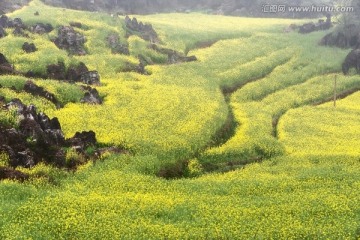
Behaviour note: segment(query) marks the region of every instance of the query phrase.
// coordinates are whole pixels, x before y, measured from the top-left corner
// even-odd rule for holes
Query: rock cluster
[[[4,105],[5,111],[12,111],[19,120],[19,124],[17,128],[10,126],[0,125],[0,154],[7,156],[8,159],[5,167],[0,166],[0,180],[9,179],[23,181],[28,179],[29,175],[15,169],[18,167],[30,168],[42,162],[61,168],[73,169],[91,159],[99,158],[106,153],[118,153],[129,154],[126,150],[114,147],[97,148],[96,132],[90,131],[76,132],[73,138],[65,139],[60,123],[57,118],[50,119],[45,113],[38,113],[36,107],[32,105],[27,106],[18,99],[13,99],[12,101]],[[68,157],[66,153],[66,149],[75,152],[79,158],[77,159],[72,156]],[[94,150],[90,153],[86,150],[90,148]]]
[[[84,48],[84,44],[86,40],[85,36],[75,31],[73,27],[69,26],[60,26],[58,30],[58,36],[54,41],[55,44],[58,48],[66,50],[71,54],[76,55],[86,55],[86,52]]]
[[[146,64],[147,66],[147,62],[143,60],[143,59],[140,54],[138,57],[139,59],[139,64],[137,65],[127,62],[125,64],[121,70],[121,72],[135,72],[143,75],[147,75],[149,74],[145,69]]]
[[[82,88],[86,91],[84,96],[81,100],[82,103],[95,104],[102,104],[102,100],[100,96],[98,91],[94,88],[88,87],[84,87]]]
[[[113,33],[108,35],[107,40],[109,46],[114,54],[119,54],[130,55],[129,47],[127,43],[121,43],[120,40],[119,36],[116,34]]]
[[[360,48],[360,25],[350,24],[348,24],[339,30],[328,34],[324,37],[322,39],[319,45],[334,46],[342,48],[354,48],[352,49]]]
[[[342,70],[345,75],[349,73],[350,68],[355,68],[358,74],[360,74],[360,49],[354,49],[347,55],[342,65]]]
[[[22,49],[27,53],[31,53],[37,51],[37,49],[34,43],[30,43],[26,42],[22,45]]]
[[[44,161],[47,163],[60,167],[68,167],[66,161],[64,148],[73,148],[79,151],[85,152],[86,148],[91,146],[95,147],[96,143],[95,133],[93,131],[78,133],[73,137],[69,139],[65,139],[61,126],[57,118],[50,119],[48,116],[43,113],[37,113],[36,107],[32,105],[26,106],[19,99],[15,99],[3,106],[8,110],[16,111],[17,116],[20,120],[18,129],[0,126],[0,153],[5,153],[9,158],[8,166],[15,168],[19,166],[27,168],[33,167],[40,162]]]
[[[8,61],[5,56],[1,53],[0,54],[0,75],[11,74],[13,74],[15,71],[13,67]]]
[[[37,34],[43,34],[48,33],[54,30],[53,26],[51,24],[37,23],[36,24],[30,27],[30,31]]]
[[[52,79],[61,80],[65,80],[66,78],[66,70],[64,62],[60,61],[59,60],[57,64],[49,64],[47,67],[47,74],[48,78]]]
[[[76,66],[77,65],[72,65],[66,70],[65,64],[60,61],[56,64],[51,64],[47,66],[47,78],[59,80],[66,80],[72,82],[81,82],[85,84],[92,85],[99,85],[100,83],[100,76],[98,72],[96,71],[89,71],[85,64],[81,62]]]
[[[5,15],[0,16],[0,38],[5,36],[6,34],[4,30],[4,28],[14,28],[13,33],[16,36],[29,37],[24,31],[24,30],[28,30],[34,33],[41,34],[47,33],[51,32],[54,28],[51,24],[37,23],[34,25],[28,28],[23,22],[20,18],[11,19]]]
[[[13,30],[12,34],[15,36],[28,38],[29,36],[28,34],[24,32],[24,29],[17,27]]]
[[[56,98],[54,94],[47,91],[42,87],[37,86],[33,81],[29,80],[25,83],[24,87],[24,91],[33,95],[34,96],[38,96],[46,99],[55,104],[55,106],[60,107],[60,103],[59,102]]]
[[[66,74],[66,78],[68,81],[75,82],[80,82],[81,80],[81,76],[87,72],[89,71],[86,65],[82,62],[81,62],[77,65],[73,65],[69,66],[69,67]]]
[[[2,15],[0,18],[0,27],[7,28],[17,28],[26,29],[26,25],[23,22],[21,18],[16,18],[12,19],[6,16],[7,15]]]
[[[139,23],[138,21],[135,17],[131,20],[129,16],[125,16],[125,24],[127,32],[127,35],[137,35],[141,37],[143,39],[152,43],[159,43],[160,41],[158,35],[154,29],[153,28],[151,24],[144,24],[140,21]]]
[[[174,50],[160,47],[159,46],[155,44],[152,44],[148,47],[160,53],[164,54],[168,56],[168,64],[172,64],[184,62],[188,62],[197,61],[197,60],[196,56],[186,56],[183,54]]]
[[[14,28],[13,33],[15,36],[19,36],[28,37],[28,35],[23,31],[27,29],[27,27],[26,26],[20,18],[11,19],[5,15],[2,15],[0,18],[0,38],[6,36],[6,32],[5,32],[4,28]]]
[[[81,79],[80,77],[81,82],[90,85],[100,85],[100,76],[98,72],[96,71],[89,71],[82,74],[81,75]]]
[[[22,181],[20,182],[27,180],[29,177],[29,175],[21,172],[21,171],[16,170],[8,167],[0,167],[0,180],[9,179],[13,180]]]
[[[27,168],[32,167],[36,164],[45,159],[50,163],[54,163],[58,165],[64,164],[65,159],[61,159],[60,149],[65,143],[65,138],[61,130],[59,120],[56,118],[51,119],[43,113],[37,113],[36,107],[32,105],[28,106],[24,105],[19,99],[15,99],[4,106],[7,110],[17,111],[15,112],[20,120],[19,129],[13,128],[0,130],[0,152],[6,153],[9,157],[9,165],[12,167],[22,166]]]
[[[306,33],[310,33],[316,31],[327,30],[331,28],[332,27],[331,16],[329,15],[327,15],[327,17],[326,21],[325,21],[321,19],[316,24],[311,22],[312,23],[306,23],[299,27],[299,33],[306,34]]]

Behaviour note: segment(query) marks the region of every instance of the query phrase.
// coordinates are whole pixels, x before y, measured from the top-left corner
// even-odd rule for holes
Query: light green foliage
[[[87,26],[80,31],[86,35],[88,55],[73,57],[58,49],[48,40],[48,36],[34,37],[34,41],[44,41],[40,52],[20,56],[22,38],[10,36],[0,40],[0,46],[7,46],[4,51],[17,69],[37,68],[43,72],[45,62],[54,63],[61,57],[67,65],[81,61],[100,72],[103,84],[97,87],[101,95],[105,96],[103,105],[96,106],[77,103],[81,93],[78,86],[46,80],[36,80],[37,84],[54,93],[65,106],[58,110],[46,100],[15,92],[7,88],[0,88],[0,93],[8,100],[15,97],[22,99],[26,104],[33,103],[48,114],[59,118],[66,136],[71,137],[76,131],[95,130],[99,143],[123,146],[131,150],[134,155],[106,155],[99,161],[84,165],[75,173],[66,173],[41,164],[33,169],[21,170],[32,175],[32,181],[22,184],[7,180],[0,183],[0,239],[256,239],[357,239],[359,235],[360,190],[359,129],[360,94],[356,93],[340,101],[336,110],[328,103],[318,106],[310,106],[332,97],[333,81],[338,74],[338,92],[344,92],[359,87],[359,76],[340,77],[340,66],[348,50],[319,47],[318,40],[327,33],[321,32],[303,35],[281,31],[294,20],[240,18],[194,14],[160,14],[136,17],[141,21],[151,23],[159,34],[164,46],[198,56],[198,61],[189,63],[146,66],[149,76],[120,72],[127,62],[138,64],[137,54],[141,54],[157,63],[163,63],[163,56],[146,48],[146,42],[137,37],[125,38],[122,19],[115,19],[105,14],[80,12],[47,7],[34,0],[29,6],[12,14],[23,18],[27,23],[44,22],[61,25],[75,19]],[[207,148],[228,118],[230,105],[236,123],[235,133],[223,145]],[[106,35],[112,32],[118,33],[123,41],[129,41],[131,56],[111,54],[111,50],[106,45]],[[166,166],[179,166],[179,161],[186,163],[184,175],[192,178],[166,180],[154,176]],[[0,78],[0,83],[7,87],[14,85],[20,90],[24,79],[4,76]],[[69,162],[78,160],[78,155],[70,149],[66,155]],[[220,171],[232,170],[235,165],[237,170],[220,174],[207,172],[211,167]],[[196,49],[197,43],[214,42],[209,48]],[[7,119],[0,110],[0,120]],[[32,15],[37,9],[40,13],[39,17]]]
[[[54,94],[56,98],[60,103],[64,105],[70,102],[79,102],[82,97],[84,96],[84,92],[81,89],[79,85],[65,83],[65,82],[50,80],[36,80],[35,82],[37,85],[42,87],[49,92]]]
[[[149,43],[142,39],[136,36],[133,36],[129,38],[129,45],[131,55],[135,56],[139,56],[139,55],[143,56],[148,63],[151,64],[157,63],[158,64],[166,63],[168,58],[168,56],[163,54],[158,53],[154,50],[148,48]]]
[[[77,152],[76,149],[71,148],[66,151],[65,161],[66,159],[66,166],[70,167],[75,167],[76,165],[80,165],[85,163],[86,161],[85,157]]]
[[[188,167],[187,172],[188,170],[188,176],[191,177],[197,177],[204,173],[203,172],[204,170],[202,166],[197,159],[191,159],[190,161],[189,159]]]
[[[24,104],[28,105],[32,104],[36,106],[38,110],[43,112],[55,110],[56,108],[53,103],[52,103],[44,98],[40,98],[24,92],[19,93],[7,88],[0,88],[0,96],[5,96],[5,100],[8,102],[15,98],[17,98],[21,100]]]
[[[22,90],[26,81],[26,79],[25,77],[17,76],[10,76],[12,75],[7,76],[2,75],[1,77],[0,75],[0,82],[1,86],[9,88],[15,87],[17,91],[18,90]]]
[[[8,166],[9,162],[9,158],[8,154],[1,152],[0,153],[0,167],[4,167]]]
[[[18,122],[17,116],[15,111],[17,110],[10,109],[10,111],[8,111],[0,110],[0,124],[6,126],[12,127],[16,127]]]
[[[47,36],[42,36],[36,35],[36,38],[33,42],[39,50],[35,52],[27,54],[22,50],[22,46],[25,41],[29,42],[29,39],[26,38],[16,37],[12,35],[9,35],[0,41],[0,48],[2,52],[6,57],[9,62],[14,65],[17,71],[24,72],[31,70],[35,73],[38,73],[44,75],[46,72],[46,65],[56,63],[60,60],[65,60],[68,66],[67,58],[67,54],[64,50],[59,50],[53,43],[49,41]],[[35,34],[31,36],[35,38]]]

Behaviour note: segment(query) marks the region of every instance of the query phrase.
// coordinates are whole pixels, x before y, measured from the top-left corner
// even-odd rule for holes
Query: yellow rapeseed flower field
[[[35,83],[54,93],[64,107],[58,109],[48,101],[20,91],[27,78],[15,76],[0,76],[0,94],[8,101],[17,97],[27,104],[33,104],[52,117],[58,117],[66,136],[70,137],[77,131],[94,130],[100,144],[121,146],[131,150],[129,155],[109,155],[80,167],[76,172],[68,172],[42,163],[31,169],[20,169],[31,175],[31,180],[24,183],[6,180],[0,182],[0,239],[358,239],[360,235],[360,136],[360,94],[356,93],[338,101],[336,109],[329,101],[333,94],[333,80],[337,76],[339,94],[356,89],[360,83],[359,75],[345,76],[341,74],[341,63],[349,50],[317,46],[319,40],[327,32],[317,32],[306,35],[283,32],[283,28],[297,21],[282,19],[260,19],[216,16],[197,13],[183,14],[178,13],[136,16],[139,20],[151,23],[161,38],[163,46],[197,57],[199,61],[167,65],[165,56],[149,49],[145,41],[133,36],[126,38],[123,17],[115,18],[107,14],[65,10],[44,5],[40,0],[33,0],[27,6],[11,14],[10,17],[20,17],[29,25],[39,22],[50,23],[56,27],[67,24],[74,19],[81,22],[86,28],[78,30],[88,38],[85,46],[89,54],[85,56],[69,56],[66,51],[60,50],[49,40],[56,36],[56,31],[40,36],[31,34],[29,39],[18,37],[11,34],[0,40],[0,50],[18,70],[44,73],[47,65],[62,60],[66,66],[80,61],[101,74],[101,86],[96,87],[105,102],[101,105],[91,105],[80,103],[82,92],[79,85],[49,80],[34,79]],[[130,56],[113,54],[105,41],[109,33],[117,33],[121,40],[129,42]],[[128,63],[139,64],[138,53],[153,61],[154,65],[145,66],[150,75],[121,71]],[[164,167],[176,168],[180,163],[185,165],[183,178],[165,179],[157,176]],[[24,54],[21,49],[23,41],[33,41],[40,50],[34,53]],[[0,111],[0,123],[17,125],[11,112]],[[7,156],[0,154],[0,167],[6,165]],[[206,48],[198,48],[199,43],[214,43]],[[37,10],[41,16],[33,16]]]

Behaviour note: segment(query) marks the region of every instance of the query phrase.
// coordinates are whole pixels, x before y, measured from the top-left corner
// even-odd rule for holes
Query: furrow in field
[[[215,135],[214,140],[211,144],[209,144],[208,148],[218,147],[224,144],[236,134],[236,128],[238,127],[238,123],[235,118],[232,107],[230,103],[231,95],[235,92],[248,84],[252,82],[259,81],[274,70],[281,65],[285,64],[291,60],[291,54],[284,55],[285,52],[289,53],[288,49],[283,49],[273,52],[266,56],[258,58],[248,63],[244,64],[240,66],[243,72],[247,73],[252,72],[253,65],[256,64],[258,65],[256,66],[264,70],[259,73],[254,73],[252,78],[245,80],[241,77],[239,82],[235,82],[231,85],[222,85],[221,90],[224,96],[225,100],[228,105],[228,116],[223,126],[219,129]],[[278,61],[274,61],[275,58]],[[281,58],[277,57],[281,56]]]
[[[301,84],[295,85],[270,95],[262,101],[265,110],[270,112],[272,116],[273,136],[277,138],[277,125],[279,120],[288,110],[301,107],[307,105],[319,105],[333,100],[333,82],[336,76],[338,80],[338,94],[337,98],[342,99],[355,92],[360,90],[359,84],[360,80],[359,76],[346,77],[335,74],[331,74],[327,75],[322,75],[312,78]]]
[[[209,149],[205,152],[203,161],[213,167],[219,164],[223,165],[227,163],[238,163],[233,165],[241,166],[241,163],[247,163],[246,159],[253,159],[255,162],[262,158],[284,153],[284,146],[278,140],[278,124],[282,117],[287,111],[327,99],[333,95],[333,80],[336,74],[329,74],[327,75],[321,75],[311,78],[300,84],[294,85],[281,90],[269,95],[260,102],[251,102],[245,103],[237,102],[235,98],[231,98],[231,106],[232,104],[235,120],[238,124],[234,135],[226,142],[222,145],[216,148]],[[340,98],[358,89],[358,85],[360,82],[360,78],[357,76],[350,77],[338,76],[338,88]]]
[[[233,83],[232,87],[226,86],[222,86],[222,92],[228,105],[229,111],[228,119],[220,130],[216,133],[215,137],[216,141],[215,144],[211,144],[198,156],[202,162],[207,171],[228,171],[225,169],[232,169],[241,167],[247,164],[259,161],[263,158],[260,153],[250,154],[243,153],[239,154],[235,154],[238,156],[229,159],[229,161],[219,161],[214,159],[221,157],[226,157],[224,153],[218,154],[212,154],[214,149],[220,148],[224,145],[226,145],[229,140],[234,138],[240,123],[234,114],[233,106],[230,101],[233,93],[250,83],[261,80],[265,76],[269,74],[278,67],[291,61],[291,55],[282,55],[286,49],[282,49],[272,53],[270,55],[256,59],[250,63],[242,65],[243,71],[247,71],[246,66],[251,68],[253,63],[262,63],[259,68],[266,69],[258,77],[248,80],[242,80],[237,83]],[[270,61],[281,55],[283,57],[275,61]]]
[[[317,76],[339,72],[341,64],[341,59],[339,55],[344,53],[328,48],[315,48],[315,46],[311,46],[312,49],[307,49],[300,47],[298,48],[296,53],[289,63],[283,65],[261,80],[247,85],[243,88],[235,93],[234,96],[237,102],[261,101],[272,94],[287,88],[293,86],[306,82],[307,80]]]
[[[228,107],[228,115],[224,123],[214,135],[211,141],[205,147],[200,149],[189,158],[199,158],[207,171],[222,171],[230,167],[231,169],[240,167],[246,164],[261,160],[262,158],[261,154],[241,154],[234,158],[232,158],[228,161],[218,161],[211,163],[208,160],[214,157],[219,159],[225,156],[222,154],[208,155],[208,153],[215,149],[227,144],[227,142],[235,136],[239,123],[234,113],[233,105],[230,103],[232,93],[237,91],[251,82],[258,81],[273,71],[278,67],[291,61],[292,55],[290,50],[288,48],[277,50],[267,55],[262,57],[257,57],[251,61],[243,64],[238,67],[240,74],[236,75],[239,77],[238,83],[232,80],[230,84],[224,84],[220,87],[226,103]],[[169,179],[178,178],[184,176],[188,161],[180,161],[173,165],[162,168],[157,175]],[[222,76],[228,76],[226,73]],[[231,78],[235,77],[233,74]]]
[[[360,91],[360,87],[357,86],[357,87],[340,92],[339,91],[336,95],[336,100],[340,100],[344,99],[353,94],[359,91]],[[316,106],[324,104],[329,102],[333,102],[334,101],[334,97],[330,97],[323,100],[313,103],[312,105]]]

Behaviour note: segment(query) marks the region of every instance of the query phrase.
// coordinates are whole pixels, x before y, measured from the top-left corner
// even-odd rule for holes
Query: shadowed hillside
[[[81,10],[94,11],[103,11],[118,12],[122,14],[145,14],[169,12],[181,12],[200,11],[212,14],[242,16],[287,17],[303,18],[306,17],[317,17],[323,14],[309,12],[293,13],[286,12],[274,15],[274,14],[263,13],[263,5],[268,4],[295,6],[328,5],[333,5],[335,1],[323,0],[292,0],[288,1],[282,0],[276,1],[254,0],[256,1],[240,0],[199,0],[195,1],[191,0],[169,0],[167,1],[157,0],[79,0],[43,0],[43,2],[47,4]]]

